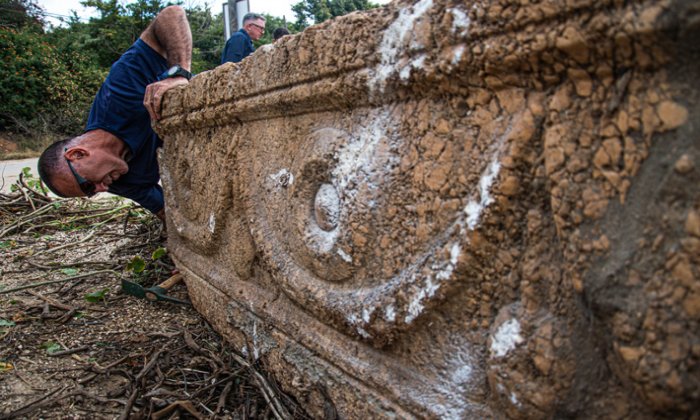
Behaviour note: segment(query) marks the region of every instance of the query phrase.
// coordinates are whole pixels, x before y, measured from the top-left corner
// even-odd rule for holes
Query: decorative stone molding
[[[700,194],[698,104],[700,8],[693,1],[463,1],[421,0],[395,2],[386,7],[333,19],[262,48],[240,63],[229,63],[194,77],[188,86],[169,92],[157,130],[166,143],[161,161],[171,253],[184,274],[194,305],[238,350],[265,360],[282,385],[318,418],[331,406],[343,417],[538,418],[563,417],[652,417],[657,410],[685,415],[700,410]]]

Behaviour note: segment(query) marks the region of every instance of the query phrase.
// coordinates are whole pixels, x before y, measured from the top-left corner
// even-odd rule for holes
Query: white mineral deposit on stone
[[[401,80],[407,81],[410,76],[412,69],[418,69],[423,67],[426,58],[426,54],[422,54],[416,58],[412,60],[406,65],[402,69],[399,75]]]
[[[460,256],[461,252],[461,247],[458,243],[454,243],[450,250],[450,260],[448,264],[442,269],[438,269],[438,267],[432,267],[437,271],[436,278],[439,280],[445,280],[449,279],[452,274]]]
[[[425,407],[430,407],[432,417],[443,419],[456,419],[472,418],[465,415],[472,402],[466,397],[478,388],[484,379],[482,371],[475,367],[478,363],[472,353],[472,345],[461,339],[457,342],[453,343],[455,346],[450,354],[446,356],[445,365],[439,368],[438,378],[430,389],[421,390],[419,398],[423,403]]]
[[[410,324],[416,317],[418,317],[424,308],[422,302],[424,299],[432,297],[439,288],[440,285],[437,283],[433,283],[433,279],[431,277],[427,277],[425,286],[417,293],[409,304],[408,313],[405,319],[406,324]]]
[[[469,230],[473,230],[478,224],[482,211],[494,200],[490,195],[489,190],[500,170],[500,163],[498,160],[498,154],[497,152],[492,161],[488,166],[482,175],[479,181],[479,185],[480,199],[477,201],[473,199],[469,201],[464,210],[467,216],[467,226]]]
[[[275,174],[269,176],[270,179],[280,185],[283,186],[291,185],[294,181],[294,177],[292,173],[287,170],[289,169],[283,168]]]
[[[493,338],[490,349],[492,356],[498,357],[502,357],[504,356],[518,345],[523,342],[523,338],[520,335],[520,325],[517,319],[512,319],[503,323],[499,328]]]
[[[380,45],[378,50],[381,56],[380,62],[375,71],[374,77],[370,81],[370,89],[383,92],[387,80],[396,70],[396,66],[399,56],[404,50],[407,39],[413,35],[414,23],[419,18],[431,8],[433,4],[432,0],[422,0],[409,8],[402,9],[394,22],[384,31]]]
[[[473,368],[469,365],[464,365],[453,371],[452,376],[452,381],[457,384],[461,384],[468,383],[471,378]]]
[[[337,248],[336,252],[342,259],[348,263],[352,263],[352,257],[345,252],[340,248]]]
[[[215,227],[215,214],[213,213],[211,213],[209,218],[208,225],[208,230],[212,233],[214,233]]]
[[[459,45],[454,49],[454,53],[453,57],[452,62],[453,65],[457,65],[461,60],[464,52],[465,50],[465,46],[463,45]]]
[[[440,288],[441,282],[433,283],[433,277],[427,277],[425,287],[421,288],[409,304],[408,311],[405,321],[408,324],[418,317],[424,308],[423,299],[434,297],[435,292]],[[435,273],[435,280],[448,280],[451,276],[458,262],[461,251],[461,247],[458,243],[454,243],[450,248],[450,257],[449,261],[439,261],[430,266]]]
[[[371,164],[375,155],[376,147],[384,136],[390,120],[389,115],[389,111],[383,109],[376,113],[371,123],[353,135],[351,139],[341,148],[336,153],[337,165],[333,168],[332,173],[333,183],[336,187],[341,201],[354,196],[354,191],[349,191],[347,187],[351,180],[360,177],[364,177],[360,180],[370,189],[377,186],[367,182],[367,174],[371,172]]]
[[[512,404],[518,406],[522,405],[521,404],[518,400],[516,395],[515,393],[511,393],[509,398]]]
[[[330,231],[337,227],[340,210],[340,200],[336,189],[331,184],[322,184],[316,193],[314,205],[315,215],[316,221],[323,230]]]
[[[371,309],[365,308],[363,308],[362,313],[362,318],[365,323],[369,323],[370,321],[371,314],[374,312],[374,308],[369,308]]]
[[[326,254],[332,251],[340,231],[339,229],[334,229],[330,231],[327,231],[319,227],[316,222],[306,224],[306,241],[313,250],[319,253]]]
[[[390,304],[385,309],[385,319],[390,322],[394,322],[395,320],[396,315],[394,306]]]
[[[351,314],[346,317],[346,318],[349,323],[353,326],[355,327],[355,329],[360,336],[364,338],[371,338],[371,336],[361,325],[356,315],[352,314]]]
[[[254,360],[258,360],[259,356],[259,352],[257,346],[257,323],[254,319],[253,324],[253,335],[252,340],[253,350],[253,354]]]
[[[448,11],[453,15],[452,32],[457,33],[464,34],[470,26],[470,19],[466,13],[456,8],[448,9]]]

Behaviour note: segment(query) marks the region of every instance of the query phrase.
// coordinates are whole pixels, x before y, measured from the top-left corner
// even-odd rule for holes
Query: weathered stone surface
[[[698,98],[700,10],[692,1],[485,1],[421,0],[396,2],[384,8],[334,19],[263,48],[239,64],[225,64],[167,95],[164,117],[156,127],[166,142],[162,165],[171,252],[183,272],[195,307],[240,351],[265,360],[283,386],[319,418],[330,405],[343,417],[548,418],[653,418],[658,411],[683,417],[700,410],[700,151]]]

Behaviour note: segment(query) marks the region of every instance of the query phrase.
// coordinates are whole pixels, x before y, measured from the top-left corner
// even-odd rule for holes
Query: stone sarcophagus
[[[195,306],[235,347],[254,358],[262,358],[284,388],[317,418],[336,411],[342,417],[455,418],[652,417],[659,412],[681,416],[700,411],[700,90],[700,8],[695,1],[550,0],[397,1],[384,8],[343,16],[262,48],[239,64],[228,63],[194,78],[187,87],[169,93],[158,131],[166,143],[161,161],[171,253],[184,275]]]

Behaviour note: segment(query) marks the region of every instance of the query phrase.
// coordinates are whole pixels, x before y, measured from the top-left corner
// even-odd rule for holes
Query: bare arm
[[[160,12],[146,30],[142,33],[140,38],[166,59],[169,66],[177,64],[189,71],[191,67],[192,37],[184,9],[178,6],[168,6]],[[184,77],[174,77],[147,85],[144,97],[144,104],[152,120],[159,120],[162,100],[164,93],[171,88],[188,82]]]
[[[140,38],[164,57],[165,57],[169,66],[178,64],[187,70],[191,69],[192,38],[190,29],[184,9],[179,6],[169,6],[161,11],[141,35]]]

